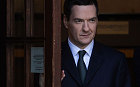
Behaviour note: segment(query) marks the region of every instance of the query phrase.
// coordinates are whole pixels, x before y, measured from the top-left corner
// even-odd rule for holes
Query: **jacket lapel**
[[[97,45],[99,44],[95,43],[94,46],[91,57],[88,70],[87,73],[87,75],[85,81],[85,86],[93,79],[96,73],[99,69],[103,62],[103,58],[101,57],[102,53],[101,51],[100,53],[100,46]]]
[[[62,52],[62,67],[64,70],[65,71],[77,82],[80,86],[82,85],[81,82],[80,77],[78,73],[78,71],[76,67],[76,65],[74,61],[74,59],[70,50],[69,46],[68,46],[66,43],[65,48]]]

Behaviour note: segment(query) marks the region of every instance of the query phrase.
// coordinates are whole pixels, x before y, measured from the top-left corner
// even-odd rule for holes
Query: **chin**
[[[84,45],[86,45],[91,44],[89,43],[93,40],[89,41],[84,41],[80,42]]]

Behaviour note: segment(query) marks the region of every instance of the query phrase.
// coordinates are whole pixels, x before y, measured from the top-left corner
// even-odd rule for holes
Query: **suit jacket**
[[[135,75],[136,83],[136,87],[140,87],[140,47],[136,47],[134,51],[134,59],[133,57],[134,61],[134,67]]]
[[[75,64],[74,59],[73,57],[70,49],[67,42],[63,43],[62,46],[62,70],[64,70],[65,74],[65,76],[61,83],[61,86],[64,87],[130,87],[130,79],[127,65],[126,63],[124,54],[121,53],[115,50],[105,46],[95,41],[92,53],[89,64],[88,70],[86,75],[85,82],[83,86],[82,85],[78,71],[78,70]]]

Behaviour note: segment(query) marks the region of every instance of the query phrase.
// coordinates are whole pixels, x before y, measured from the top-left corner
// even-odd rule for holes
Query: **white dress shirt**
[[[79,59],[79,54],[77,53],[81,50],[85,50],[86,52],[86,53],[83,58],[84,61],[87,69],[88,69],[90,58],[92,53],[94,42],[94,40],[92,40],[92,41],[86,48],[82,49],[81,49],[72,43],[69,39],[68,37],[68,44],[70,48],[75,62],[76,65],[76,67]]]

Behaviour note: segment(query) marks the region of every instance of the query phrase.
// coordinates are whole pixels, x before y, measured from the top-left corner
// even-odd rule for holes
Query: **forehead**
[[[96,17],[96,9],[95,5],[74,5],[71,10],[71,17],[74,17],[77,18],[75,17],[80,18],[87,18]]]

